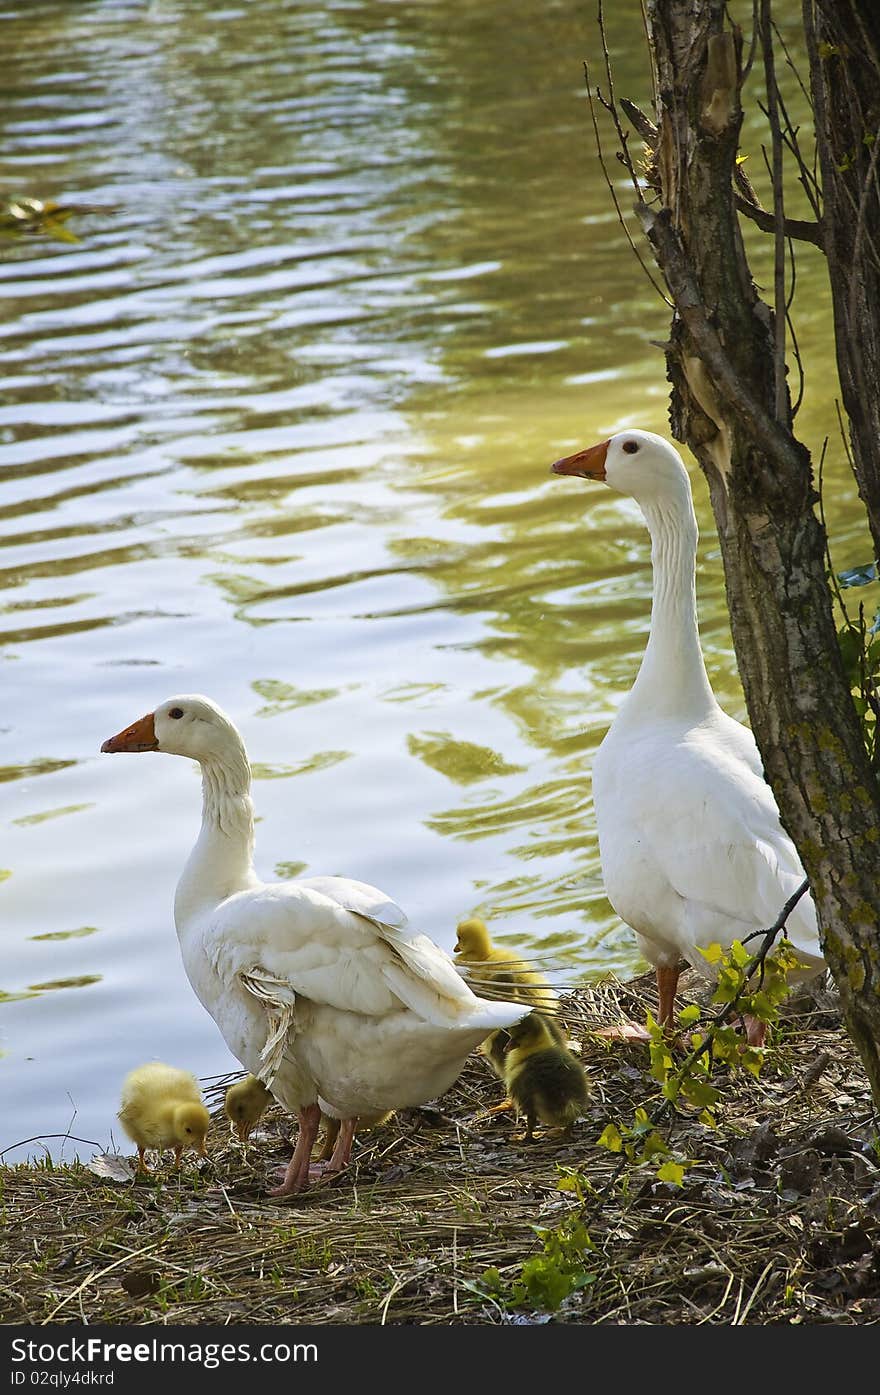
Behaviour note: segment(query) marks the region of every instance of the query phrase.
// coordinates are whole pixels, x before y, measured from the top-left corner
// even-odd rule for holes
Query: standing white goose
[[[277,1196],[301,1190],[308,1182],[310,1157],[322,1109],[343,1121],[330,1170],[346,1165],[358,1116],[420,1104],[445,1092],[459,1075],[468,1053],[494,1029],[509,1026],[527,1013],[528,1005],[478,999],[464,983],[449,956],[426,936],[407,929],[405,913],[376,888],[341,877],[321,877],[267,884],[260,881],[253,868],[254,825],[250,769],[243,741],[233,722],[205,696],[185,695],[170,699],[102,745],[102,752],[169,752],[199,761],[203,779],[202,829],[175,890],[175,920],[184,968],[197,997],[215,1021],[235,1059],[270,1086],[273,1094],[301,1122],[297,1145]]]
[[[772,924],[805,877],[795,846],[783,828],[752,732],[721,709],[710,687],[700,645],[696,612],[695,565],[698,534],[689,478],[679,453],[664,439],[647,431],[629,430],[554,463],[553,472],[601,481],[638,502],[652,539],[653,592],[650,635],[639,672],[599,748],[593,763],[593,790],[601,863],[607,894],[616,912],[635,932],[642,953],[656,969],[660,1022],[670,1027],[682,958],[709,977],[713,972],[700,951],[715,941],[724,947]],[[791,913],[785,930],[808,976],[825,968],[814,905],[806,893]],[[749,1040],[763,1042],[762,1024],[749,1022]]]

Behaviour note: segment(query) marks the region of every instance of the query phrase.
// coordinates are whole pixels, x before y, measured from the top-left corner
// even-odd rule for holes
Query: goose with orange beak
[[[173,697],[101,745],[104,753],[161,752],[192,758],[202,766],[202,827],[176,888],[174,915],[184,967],[197,998],[215,1021],[232,1055],[300,1122],[297,1144],[276,1196],[299,1192],[309,1183],[311,1154],[322,1110],[342,1122],[326,1171],[339,1172],[348,1164],[358,1117],[425,1103],[443,1093],[457,1078],[469,1053],[492,1031],[512,1025],[529,1012],[529,1004],[482,999],[467,987],[448,954],[427,937],[409,927],[404,912],[379,889],[344,877],[326,876],[264,884],[253,867],[254,820],[250,766],[242,738],[231,719],[207,697],[189,694]]]
[[[651,538],[653,597],[649,639],[637,674],[593,760],[592,780],[601,865],[608,898],[619,917],[634,930],[641,952],[656,970],[660,1022],[672,1032],[679,975],[684,961],[709,978],[715,973],[703,952],[715,943],[724,948],[772,925],[805,876],[796,848],[783,828],[752,732],[721,709],[710,686],[700,645],[696,606],[695,570],[698,533],[689,476],[679,453],[664,438],[644,430],[627,430],[554,462],[552,473],[597,481],[638,502]],[[813,900],[805,893],[790,915],[785,929],[800,964],[791,977],[809,977],[825,970]],[[763,1045],[764,1023],[746,1019],[748,1040]],[[647,1031],[630,1023],[619,1035],[648,1037]]]

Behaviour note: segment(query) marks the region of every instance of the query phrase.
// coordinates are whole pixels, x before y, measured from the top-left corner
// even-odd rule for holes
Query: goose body
[[[101,746],[103,751],[162,751],[196,758],[203,772],[202,828],[176,888],[175,921],[184,968],[199,1001],[213,1018],[234,1058],[265,1083],[284,1108],[300,1117],[300,1137],[279,1195],[301,1189],[308,1180],[308,1163],[322,1110],[342,1120],[337,1161],[346,1164],[358,1116],[420,1104],[444,1092],[456,1079],[469,1052],[493,1030],[516,1022],[527,1010],[522,1004],[483,1001],[466,986],[448,955],[428,937],[412,930],[402,909],[375,887],[342,877],[315,877],[277,883],[261,883],[253,868],[253,808],[250,796],[250,770],[243,742],[231,719],[205,696],[187,695],[172,698]]]
[[[661,1021],[670,1026],[681,959],[708,977],[714,973],[701,951],[716,942],[723,947],[771,925],[806,876],[793,843],[785,831],[752,732],[721,709],[710,686],[699,641],[695,589],[697,530],[689,478],[679,453],[659,435],[633,429],[555,463],[553,471],[602,481],[637,500],[651,536],[654,584],[650,636],[636,680],[620,706],[593,762],[593,793],[602,870],[608,897],[617,914],[634,930],[642,953],[657,971]],[[823,971],[824,963],[814,904],[806,893],[791,912],[785,929],[806,976]]]

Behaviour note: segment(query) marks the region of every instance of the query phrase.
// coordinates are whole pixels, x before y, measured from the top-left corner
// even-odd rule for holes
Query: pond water
[[[459,918],[480,913],[507,944],[556,954],[564,981],[642,968],[633,939],[604,899],[591,807],[590,758],[637,667],[647,632],[651,586],[647,537],[633,503],[548,476],[550,461],[628,424],[666,430],[665,308],[625,244],[593,149],[581,64],[598,49],[581,0],[401,4],[385,0],[263,0],[257,5],[196,0],[10,1],[3,20],[14,68],[1,96],[3,190],[100,206],[74,221],[78,244],[34,240],[0,245],[0,611],[0,917],[0,1145],[7,1163],[47,1151],[66,1160],[121,1139],[115,1116],[123,1073],[155,1056],[211,1077],[236,1067],[183,977],[171,915],[173,889],[199,825],[200,789],[194,766],[168,757],[102,757],[102,741],[173,693],[206,692],[236,719],[254,762],[258,869],[266,878],[338,872],[378,884],[447,949]],[[810,376],[799,426],[813,448],[830,429],[835,370],[819,256],[803,267],[799,333]],[[701,529],[699,600],[710,676],[725,707],[744,718],[705,483],[693,470]],[[867,560],[853,485],[832,442],[828,510],[842,565]],[[621,91],[649,100],[637,0],[613,7],[610,38]]]

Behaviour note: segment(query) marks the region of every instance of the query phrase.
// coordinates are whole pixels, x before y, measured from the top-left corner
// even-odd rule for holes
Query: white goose
[[[682,958],[708,977],[713,972],[700,951],[715,941],[723,946],[772,925],[805,876],[795,847],[783,828],[752,732],[721,709],[710,687],[700,645],[696,613],[695,564],[698,533],[688,473],[678,452],[665,439],[647,431],[629,430],[554,463],[553,472],[596,480],[637,500],[652,541],[653,589],[650,636],[639,672],[599,748],[593,763],[593,792],[603,876],[609,900],[620,918],[634,930],[642,953],[656,969],[660,1022],[671,1027]],[[814,905],[806,893],[789,917],[785,930],[808,977],[825,968]],[[763,1043],[762,1023],[748,1021],[749,1041]]]
[[[202,829],[176,888],[175,921],[185,970],[198,999],[214,1019],[235,1059],[268,1084],[282,1105],[300,1118],[299,1138],[278,1195],[296,1192],[308,1184],[310,1158],[322,1110],[344,1121],[329,1169],[336,1172],[348,1162],[358,1115],[423,1104],[451,1087],[469,1053],[492,1031],[523,1018],[529,1005],[480,999],[466,986],[448,955],[424,935],[407,928],[404,912],[375,887],[340,877],[320,877],[266,884],[253,871],[253,812],[250,769],[244,744],[233,722],[206,696],[186,695],[172,698],[103,744],[103,752],[162,751],[198,760],[203,776]]]

